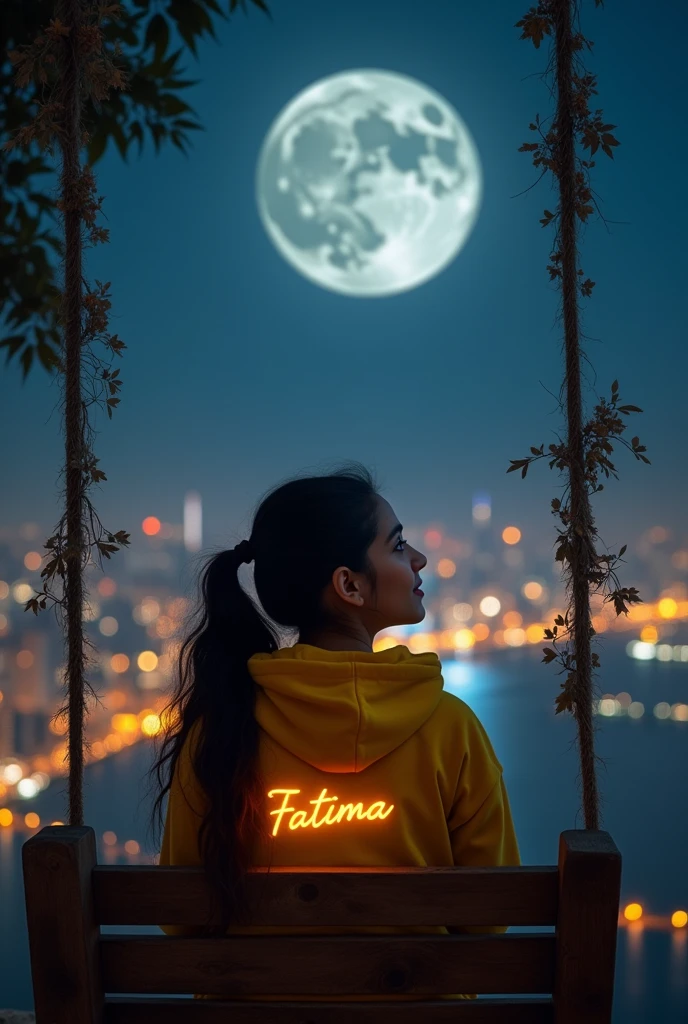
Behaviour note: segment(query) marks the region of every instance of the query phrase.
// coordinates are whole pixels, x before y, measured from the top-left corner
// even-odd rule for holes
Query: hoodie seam
[[[355,739],[354,754],[354,772],[358,772],[358,756],[359,738],[361,730],[362,720],[362,713],[361,704],[358,691],[358,680],[357,665],[355,661],[351,663],[353,667],[354,695],[356,702],[358,714],[358,722]]]

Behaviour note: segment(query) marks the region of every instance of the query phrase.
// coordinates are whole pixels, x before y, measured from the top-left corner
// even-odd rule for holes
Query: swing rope
[[[556,170],[560,197],[560,237],[565,355],[568,466],[570,486],[570,509],[573,528],[569,549],[568,589],[573,608],[572,632],[575,661],[575,715],[578,731],[585,829],[599,829],[599,796],[596,776],[592,704],[592,654],[591,650],[589,573],[595,558],[594,525],[585,473],[580,360],[581,356],[578,293],[575,138],[572,80],[573,41],[571,12],[572,0],[554,0],[553,15],[555,38],[557,98],[556,131],[558,158]]]
[[[85,640],[82,623],[84,553],[82,519],[84,504],[84,409],[82,403],[81,382],[82,316],[83,306],[82,283],[82,263],[83,257],[80,148],[82,144],[79,28],[82,20],[81,0],[61,0],[58,9],[62,23],[71,29],[63,41],[62,99],[63,107],[63,129],[58,135],[62,158],[61,183],[65,237],[64,289],[62,311],[64,327],[65,391],[65,463],[67,536],[65,593],[67,610],[67,658],[69,725],[68,745],[69,779],[68,783],[69,821],[71,826],[83,824],[84,721],[85,711]]]

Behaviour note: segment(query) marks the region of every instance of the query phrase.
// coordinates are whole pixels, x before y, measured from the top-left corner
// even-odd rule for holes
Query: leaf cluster
[[[590,111],[590,98],[597,93],[597,77],[586,72],[579,55],[584,48],[591,52],[593,43],[580,32],[573,35],[573,43],[575,70],[571,77],[573,123],[574,133],[583,151],[589,150],[589,160],[576,154],[575,199],[576,215],[584,224],[596,209],[590,182],[590,170],[596,165],[592,157],[600,148],[606,155],[613,159],[613,148],[620,144],[612,133],[616,125],[605,123],[601,109]],[[558,178],[561,170],[559,156],[559,132],[556,118],[548,129],[537,113],[529,129],[537,134],[538,141],[522,143],[518,151],[531,153],[534,167],[542,169],[540,177],[548,170]],[[537,49],[545,36],[554,37],[554,0],[542,0],[514,25],[522,30],[521,39],[530,40]],[[540,222],[544,228],[555,222],[556,231],[553,248],[547,268],[551,281],[561,278],[561,252],[558,225],[560,209],[559,203],[554,211],[546,209]],[[589,297],[596,283],[589,278],[577,283],[582,297]],[[584,276],[583,269],[576,271],[580,278]],[[553,68],[551,56],[547,71]]]
[[[617,615],[628,614],[628,604],[641,602],[637,589],[621,587],[615,571],[627,548],[624,544],[617,555],[597,554],[594,547],[597,531],[591,519],[585,526],[575,521],[570,508],[570,482],[565,487],[563,500],[555,497],[551,502],[551,512],[558,517],[563,527],[557,534],[555,561],[562,563],[565,578],[570,582],[575,571],[581,568],[591,591],[605,593],[604,603],[612,602]],[[619,385],[616,379],[612,384],[610,401],[602,397],[595,407],[593,416],[582,426],[586,490],[589,496],[604,490],[604,485],[598,482],[600,471],[608,479],[611,473],[618,480],[614,464],[609,457],[614,451],[612,439],[616,438],[640,460],[649,465],[650,461],[644,454],[646,448],[635,435],[629,443],[622,436],[628,426],[622,418],[643,410],[632,404],[619,405]],[[550,648],[544,648],[544,663],[558,659],[564,668],[570,670],[564,693],[557,698],[557,712],[574,707],[575,661],[566,660],[568,656]],[[566,443],[548,445],[549,468],[567,472],[569,480],[574,456]],[[530,464],[548,457],[543,443],[539,448],[531,445],[531,455],[522,459],[512,459],[507,473],[521,470],[521,477],[525,479]],[[569,613],[558,617],[553,628],[545,630],[544,638],[561,642],[563,635],[569,635]],[[593,653],[593,665],[599,668],[599,657]],[[560,626],[566,626],[565,633],[557,635]],[[596,632],[590,624],[590,636]],[[612,590],[610,580],[616,584]]]
[[[15,357],[20,361],[24,382],[35,361],[54,374],[59,362],[59,290],[56,283],[56,265],[62,257],[61,238],[55,227],[60,218],[52,188],[47,187],[45,175],[54,174],[56,161],[51,160],[50,143],[60,119],[60,110],[45,101],[57,78],[55,45],[70,29],[54,17],[54,0],[3,0],[0,9],[0,300],[5,334],[0,343],[5,350],[5,366]],[[81,52],[94,58],[84,70],[83,114],[88,161],[95,165],[111,140],[125,162],[133,148],[140,155],[148,141],[157,153],[169,143],[187,155],[193,133],[203,127],[193,107],[182,98],[184,90],[199,83],[186,77],[181,63],[189,53],[197,58],[200,39],[217,37],[217,26],[240,8],[246,13],[250,5],[270,15],[266,0],[183,0],[134,0],[127,4],[91,3],[91,22],[81,34]],[[105,67],[107,58],[120,76],[120,84]]]

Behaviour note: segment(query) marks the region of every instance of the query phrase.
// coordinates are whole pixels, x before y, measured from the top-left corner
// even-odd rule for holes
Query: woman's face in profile
[[[347,567],[341,566],[333,573],[332,585],[340,611],[358,620],[371,637],[382,630],[391,626],[421,622],[426,615],[422,595],[415,592],[421,578],[420,573],[427,564],[427,558],[406,541],[398,519],[392,507],[385,499],[378,496],[378,533],[367,553],[377,573],[377,594],[373,593],[372,587],[361,573],[352,573]]]
[[[427,564],[426,556],[406,541],[400,522],[390,504],[384,498],[378,497],[379,509],[378,514],[379,526],[377,538],[368,552],[377,572],[377,613],[383,621],[378,630],[389,626],[416,623],[424,619],[426,612],[423,603],[423,596],[415,591],[419,584],[422,590],[421,571]]]

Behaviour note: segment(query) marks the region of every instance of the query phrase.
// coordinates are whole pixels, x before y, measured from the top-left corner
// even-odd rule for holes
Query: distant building
[[[45,747],[48,737],[48,725],[51,712],[54,689],[50,678],[48,664],[48,652],[49,638],[45,632],[36,630],[25,630],[20,635],[18,643],[14,648],[5,648],[2,653],[2,670],[0,674],[2,681],[3,700],[0,706],[0,757],[14,754],[29,756],[41,752]]]
[[[48,635],[44,632],[26,629],[21,632],[18,645],[12,653],[7,652],[9,657],[9,702],[20,714],[32,714],[37,712],[50,713],[54,691],[49,674],[48,661]]]
[[[15,711],[13,716],[11,740],[13,746],[11,752],[23,757],[30,757],[34,755],[44,753],[49,743],[49,715],[41,711],[25,714]]]
[[[471,542],[473,550],[473,554],[470,560],[469,571],[470,585],[471,589],[476,589],[492,581],[501,568],[497,563],[490,496],[484,492],[477,492],[473,495],[472,504],[472,533]]]

